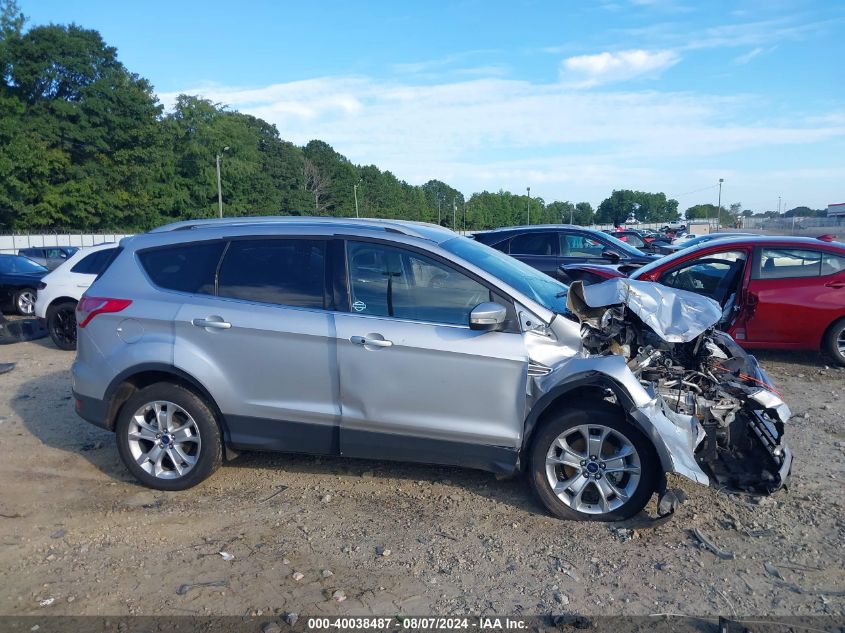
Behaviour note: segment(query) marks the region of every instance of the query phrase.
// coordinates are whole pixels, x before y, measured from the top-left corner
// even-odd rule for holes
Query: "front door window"
[[[467,325],[471,310],[479,304],[490,300],[490,292],[486,287],[454,269],[425,256],[402,249],[375,243],[349,242],[347,247],[352,311],[356,313],[452,325]]]

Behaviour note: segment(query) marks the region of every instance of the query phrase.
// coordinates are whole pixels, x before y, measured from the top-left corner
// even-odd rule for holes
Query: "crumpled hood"
[[[567,300],[568,308],[582,320],[599,317],[606,307],[623,304],[664,340],[672,343],[689,342],[719,322],[722,315],[721,306],[712,299],[687,291],[674,289],[651,282],[634,280],[626,278],[618,278],[587,286],[578,281],[571,284]]]

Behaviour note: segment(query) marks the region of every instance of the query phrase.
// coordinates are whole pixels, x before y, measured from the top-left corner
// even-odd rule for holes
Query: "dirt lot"
[[[794,414],[790,440],[796,455],[790,489],[766,499],[739,499],[677,479],[690,498],[668,524],[651,530],[625,531],[604,525],[561,522],[546,516],[522,479],[499,481],[485,473],[458,469],[281,455],[247,454],[225,466],[207,483],[184,493],[157,493],[135,485],[119,462],[113,436],[78,419],[71,408],[69,371],[73,354],[57,351],[48,339],[0,347],[0,362],[17,361],[17,368],[0,379],[0,614],[260,614],[291,612],[306,614],[642,614],[659,613],[749,615],[845,613],[845,514],[842,507],[845,452],[845,371],[826,367],[815,354],[758,354],[763,364],[783,390]],[[696,527],[736,558],[725,561],[699,546],[690,530]]]

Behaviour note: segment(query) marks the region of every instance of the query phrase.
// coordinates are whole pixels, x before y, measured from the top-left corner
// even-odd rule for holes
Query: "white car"
[[[687,243],[702,236],[690,233],[685,233],[685,234],[672,240],[671,244],[673,245],[682,246]]]
[[[112,258],[119,245],[112,243],[107,243],[81,249],[60,266],[41,279],[37,287],[35,314],[38,318],[45,319],[48,331],[56,346],[64,350],[76,350],[76,326],[75,309],[80,298]]]

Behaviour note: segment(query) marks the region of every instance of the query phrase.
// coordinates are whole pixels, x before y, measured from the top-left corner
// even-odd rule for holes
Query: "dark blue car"
[[[474,233],[474,239],[508,254],[557,279],[566,282],[570,281],[561,270],[561,266],[567,264],[615,264],[640,266],[654,261],[658,256],[647,254],[604,232],[574,225],[533,225],[527,226],[509,227]]]
[[[27,316],[33,315],[35,310],[36,293],[37,283],[49,272],[47,268],[25,257],[17,255],[10,255],[0,254],[0,310],[14,312]]]

